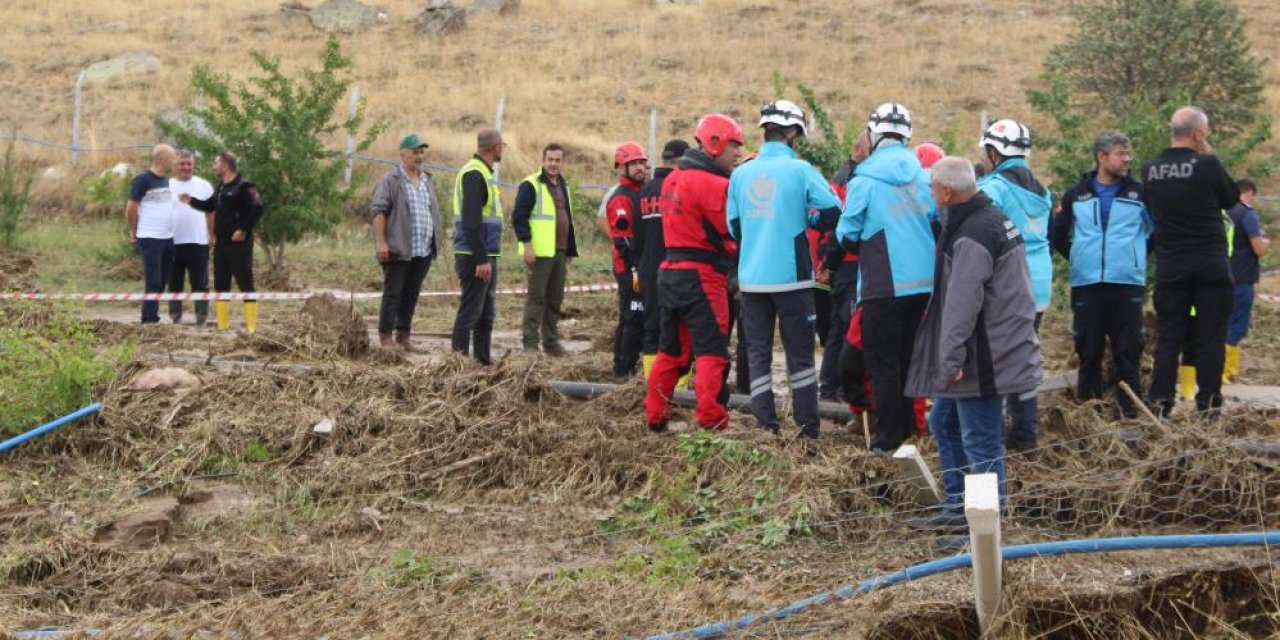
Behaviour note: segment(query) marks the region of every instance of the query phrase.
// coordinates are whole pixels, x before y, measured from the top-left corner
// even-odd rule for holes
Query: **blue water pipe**
[[[61,417],[30,430],[26,432],[8,439],[0,443],[0,452],[7,451],[23,443],[76,420],[97,412],[103,408],[102,403],[94,403],[69,414]]]
[[[708,624],[682,631],[647,636],[644,640],[706,640],[723,637],[761,623],[780,620],[799,614],[810,608],[836,600],[843,600],[897,584],[972,566],[972,557],[969,553],[922,563],[891,574],[874,578],[799,600],[781,608],[769,610],[759,614],[750,614],[733,620]],[[1261,533],[1211,534],[1128,537],[1051,542],[1010,546],[1002,549],[1003,560],[1013,560],[1068,554],[1099,553],[1138,550],[1280,545],[1280,532]]]
[[[811,607],[868,593],[897,584],[972,566],[971,554],[961,554],[952,557],[921,563],[894,573],[866,580],[855,585],[846,585],[829,592],[815,595],[760,614],[750,614],[734,620],[708,624],[688,630],[647,636],[644,640],[708,640],[723,637],[761,623],[779,620],[802,613]],[[1139,550],[1259,546],[1280,545],[1280,532],[1261,533],[1209,534],[1154,536],[1063,541],[1009,546],[1002,549],[1003,560],[1013,560],[1068,554],[1113,552]],[[95,629],[80,631],[62,629],[23,630],[13,634],[20,640],[59,638],[79,633],[95,637],[103,632]]]

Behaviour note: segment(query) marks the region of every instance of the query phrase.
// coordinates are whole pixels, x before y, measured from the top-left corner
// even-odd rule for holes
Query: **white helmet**
[[[910,114],[906,107],[898,103],[883,103],[870,115],[867,126],[868,130],[872,135],[873,144],[878,143],[880,138],[886,134],[897,134],[906,140],[910,139],[912,132],[912,126]]]
[[[798,126],[802,136],[807,136],[807,126],[805,113],[797,104],[787,100],[777,100],[763,105],[760,111],[761,116],[759,123],[760,128],[770,124],[782,126]]]
[[[1028,128],[1013,119],[1001,119],[988,126],[982,137],[981,146],[993,148],[996,152],[1005,157],[1023,157],[1027,156],[1032,146],[1031,134]]]

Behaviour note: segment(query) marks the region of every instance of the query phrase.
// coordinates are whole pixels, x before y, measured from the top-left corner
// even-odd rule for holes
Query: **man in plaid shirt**
[[[422,284],[428,272],[431,262],[439,253],[440,207],[430,174],[423,168],[427,144],[413,133],[400,141],[401,164],[383,176],[375,187],[371,204],[376,256],[383,269],[384,282],[378,329],[381,345],[387,347],[398,346],[409,352],[417,351],[410,340],[412,321]]]

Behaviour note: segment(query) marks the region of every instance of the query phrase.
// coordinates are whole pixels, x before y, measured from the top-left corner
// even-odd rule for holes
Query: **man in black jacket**
[[[1166,416],[1173,408],[1179,355],[1187,332],[1193,304],[1196,310],[1197,393],[1195,400],[1197,410],[1212,416],[1219,414],[1222,403],[1221,390],[1227,322],[1232,309],[1233,286],[1227,249],[1223,212],[1239,201],[1239,191],[1208,143],[1210,129],[1207,114],[1195,107],[1182,107],[1171,117],[1171,146],[1144,164],[1141,172],[1147,203],[1155,222],[1157,344],[1153,378],[1148,399]]]
[[[662,224],[662,213],[660,205],[661,190],[666,178],[677,166],[690,145],[683,140],[675,139],[666,143],[662,151],[663,165],[655,170],[653,177],[644,184],[639,192],[641,213],[637,222],[633,240],[635,253],[639,256],[638,270],[643,308],[642,371],[647,379],[659,346],[660,322],[657,281],[659,267],[666,254]]]
[[[229,292],[233,277],[240,292],[251,293],[255,291],[252,267],[254,242],[253,232],[263,213],[263,201],[257,187],[238,173],[236,157],[228,152],[221,152],[214,158],[213,169],[220,181],[212,197],[205,199],[196,199],[184,194],[179,200],[197,210],[210,213],[210,246],[214,253],[214,291],[218,293]],[[244,301],[245,329],[248,333],[255,333],[258,312],[256,299],[250,297]],[[230,301],[218,300],[214,303],[218,330],[227,330],[230,325]]]

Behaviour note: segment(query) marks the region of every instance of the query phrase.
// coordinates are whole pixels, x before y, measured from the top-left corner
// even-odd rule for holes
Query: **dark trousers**
[[[253,241],[232,242],[228,240],[221,240],[214,249],[214,289],[217,293],[230,291],[231,284],[233,277],[237,287],[241,292],[255,292],[253,270]]]
[[[829,314],[828,330],[824,344],[823,359],[820,371],[820,394],[837,398],[843,397],[849,390],[845,388],[840,372],[840,363],[846,342],[845,338],[851,319],[857,279],[857,262],[843,262],[832,275],[830,294],[831,304]]]
[[[811,291],[815,312],[814,328],[819,346],[824,348],[828,343],[828,335],[830,331],[833,298],[831,290],[824,286],[814,286]]]
[[[560,338],[558,327],[564,295],[564,291],[567,274],[567,259],[565,250],[558,250],[553,257],[538,257],[528,272],[528,293],[526,297],[522,325],[522,343],[525,350],[536,350],[539,345],[539,334],[541,334],[541,345],[545,347],[559,344]]]
[[[864,300],[862,322],[863,349],[866,368],[872,382],[875,423],[872,442],[873,448],[893,451],[915,431],[914,398],[904,395],[905,382],[913,352],[915,336],[929,300],[928,293],[901,297]]]
[[[794,418],[803,436],[815,438],[819,435],[817,372],[814,365],[815,337],[813,288],[774,293],[742,292],[742,314],[750,367],[750,387],[752,408],[759,427],[777,433],[780,427],[774,397],[772,372],[773,340],[776,326],[781,336],[792,393]]]
[[[144,292],[149,293],[163,293],[170,278],[174,255],[174,244],[172,239],[137,238],[137,247],[142,259],[144,275]],[[143,301],[141,312],[141,323],[156,323],[160,321],[158,301]]]
[[[659,290],[657,284],[657,271],[651,274],[641,274],[641,296],[643,304],[643,326],[642,353],[649,355],[656,355],[660,344],[660,336],[661,318],[659,296]]]
[[[613,346],[613,368],[615,377],[628,377],[634,374],[640,356],[644,334],[643,300],[633,291],[632,276],[629,272],[614,273],[618,288],[618,323],[615,330]]]
[[[491,363],[491,347],[492,329],[496,314],[496,295],[498,275],[498,265],[496,259],[490,259],[491,275],[487,282],[477,277],[475,273],[477,262],[471,255],[457,254],[455,258],[455,270],[461,286],[461,297],[452,333],[452,350],[463,354],[472,353],[477,361],[487,365]]]
[[[734,387],[739,394],[750,394],[749,358],[746,340],[744,338],[744,324],[741,309],[741,293],[735,296],[731,295],[729,299],[730,316],[731,320],[730,324],[735,334],[734,362],[733,366],[735,377]]]
[[[433,257],[422,257],[408,260],[387,261],[381,264],[384,276],[378,328],[379,334],[390,334],[393,330],[397,331],[410,332],[423,281],[428,273]]]
[[[1036,447],[1039,433],[1038,388],[1022,395],[1012,394],[1006,397],[1006,411],[1009,421],[1009,430],[1007,436],[1007,441],[1012,447],[1024,449]],[[1034,327],[1037,337],[1042,320],[1043,313],[1038,312],[1035,317]]]
[[[1106,345],[1110,345],[1117,380],[1125,382],[1137,393],[1141,389],[1140,360],[1145,343],[1143,304],[1145,293],[1144,286],[1101,283],[1094,285],[1072,288],[1071,293],[1074,342],[1079,361],[1077,391],[1077,398],[1082,401],[1102,398],[1106,384],[1102,375],[1102,366]],[[1137,417],[1136,408],[1127,394],[1117,389],[1116,400],[1123,416],[1127,418]]]
[[[205,293],[209,292],[209,246],[204,244],[186,243],[174,245],[174,257],[167,290],[171,293],[183,293],[185,281],[189,280],[192,292]],[[203,301],[193,301],[197,325],[203,325],[207,320],[209,304],[207,300]],[[168,303],[168,313],[174,323],[180,322],[182,316],[183,302],[174,299]]]
[[[1150,401],[1166,414],[1173,409],[1178,365],[1178,357],[1189,329],[1191,307],[1196,309],[1195,341],[1197,376],[1196,406],[1198,411],[1216,412],[1222,405],[1221,387],[1227,324],[1232,310],[1233,284],[1227,260],[1223,259],[1175,277],[1157,279],[1154,297],[1157,320],[1157,338],[1153,378],[1149,396]]]

